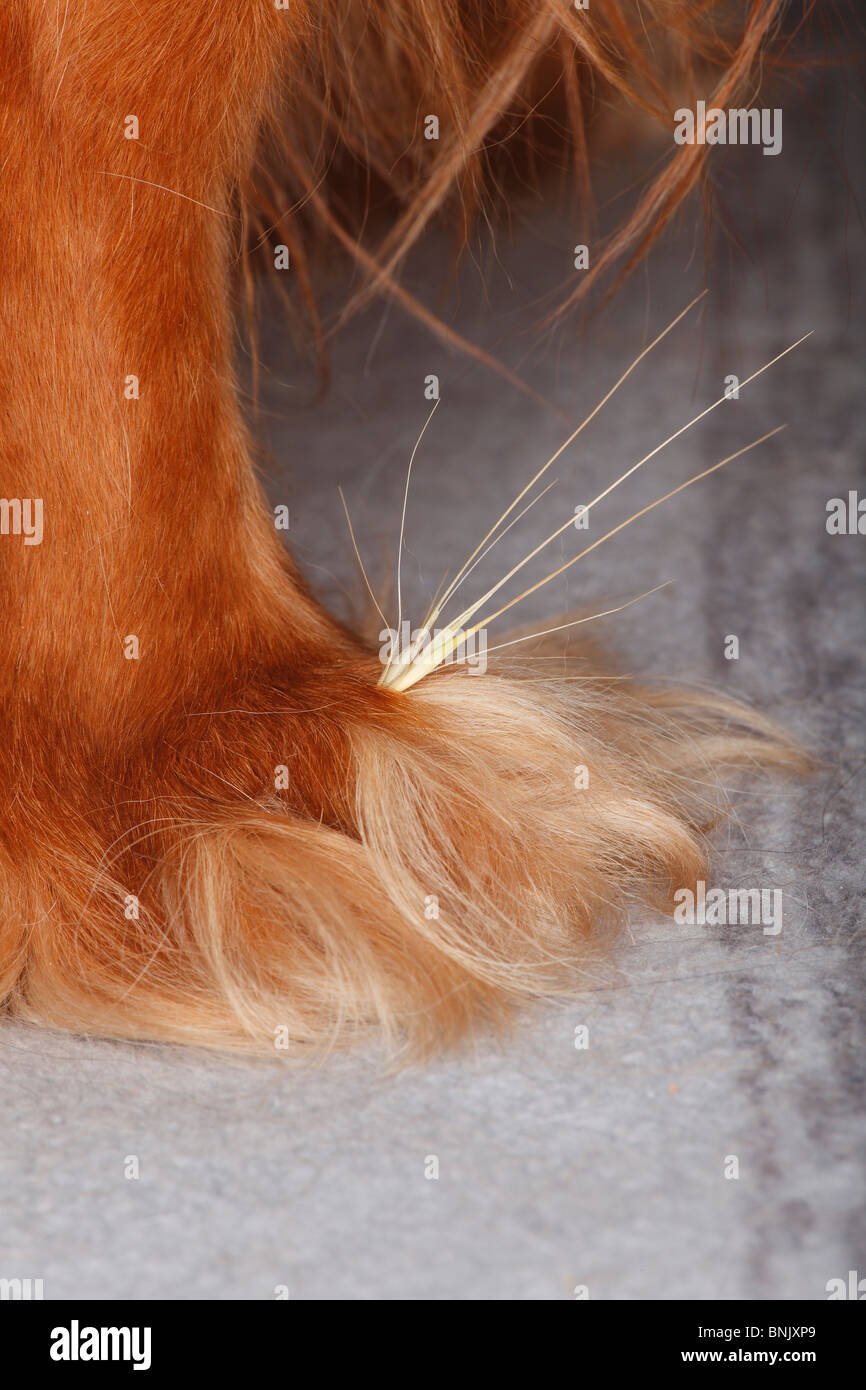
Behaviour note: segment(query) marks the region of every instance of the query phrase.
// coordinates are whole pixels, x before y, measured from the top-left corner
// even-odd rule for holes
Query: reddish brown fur
[[[373,164],[383,169],[419,75],[449,104],[455,131],[429,184],[409,159],[390,179],[405,208],[381,247],[379,279],[390,282],[404,253],[457,180],[481,196],[483,139],[514,116],[554,51],[564,59],[573,113],[582,112],[589,73],[660,110],[664,92],[624,6],[596,3],[604,42],[582,17],[555,20],[552,7],[511,3],[495,33],[474,7],[395,2],[326,10],[277,11],[270,1],[15,0],[0,12],[0,139],[6,195],[2,202],[0,475],[4,497],[43,497],[46,540],[37,548],[3,537],[0,570],[3,625],[0,853],[0,994],[14,1012],[53,1024],[125,1035],[262,1046],[282,1020],[300,1041],[320,1042],[375,1019],[432,1047],[549,980],[528,958],[534,913],[543,954],[553,949],[544,923],[558,912],[585,929],[607,900],[619,905],[639,884],[662,898],[702,863],[696,829],[712,816],[671,786],[681,753],[660,701],[642,705],[658,723],[653,767],[630,765],[631,693],[592,707],[615,758],[595,806],[600,838],[565,844],[572,831],[529,800],[519,812],[548,869],[530,884],[493,807],[482,810],[453,767],[432,798],[425,830],[423,781],[415,846],[464,811],[484,903],[497,881],[509,907],[499,943],[482,942],[451,842],[436,851],[469,945],[407,934],[414,907],[400,898],[399,848],[382,849],[403,793],[392,782],[404,766],[445,765],[449,709],[466,701],[452,681],[439,681],[443,696],[396,697],[376,688],[376,661],[312,601],[275,537],[255,481],[232,374],[231,268],[238,249],[237,190],[252,192],[262,127],[293,110],[298,129],[285,131],[293,181],[316,177],[308,151],[318,114],[298,114],[300,96],[317,83],[324,122],[368,119]],[[524,716],[541,766],[572,714],[552,714],[494,682],[490,700],[449,736],[469,739],[493,798],[507,790],[485,720],[495,706],[517,749]],[[659,226],[698,174],[692,151],[665,175],[614,246],[617,253],[645,240],[648,207]],[[729,92],[748,75],[776,4],[756,4],[734,45],[710,44],[728,63],[719,91]],[[678,4],[656,12],[670,26],[672,69],[688,70],[710,30]],[[371,47],[394,67],[393,104],[377,117],[379,71],[364,73],[371,49],[362,41],[354,84],[346,54],[363,24],[384,30]],[[731,761],[786,754],[761,732],[725,740]],[[711,744],[732,716],[693,709],[684,718]],[[600,870],[610,836],[626,840],[623,815],[635,840]],[[274,764],[291,765],[292,790],[275,797]],[[140,897],[140,920],[123,916],[126,894]],[[139,637],[140,659],[124,659],[126,635]],[[124,139],[124,118],[138,116],[140,139]],[[140,399],[123,397],[128,375],[139,377]],[[669,784],[652,794],[650,772]],[[277,103],[288,76],[288,108]],[[573,42],[585,58],[570,67]]]

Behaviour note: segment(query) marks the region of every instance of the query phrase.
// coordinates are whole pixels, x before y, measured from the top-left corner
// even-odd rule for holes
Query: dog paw
[[[735,764],[786,766],[795,755],[761,718],[709,698],[640,692],[622,682],[561,683],[442,672],[403,695],[377,689],[368,664],[356,668],[245,692],[243,708],[184,709],[139,747],[72,761],[91,772],[35,798],[33,784],[14,799],[3,850],[0,987],[12,1013],[53,1026],[86,1032],[260,1051],[326,1049],[378,1030],[391,1054],[414,1057],[453,1044],[479,1026],[500,1026],[520,1002],[573,986],[600,938],[636,898],[662,907],[705,870],[707,831],[719,813],[718,767]]]

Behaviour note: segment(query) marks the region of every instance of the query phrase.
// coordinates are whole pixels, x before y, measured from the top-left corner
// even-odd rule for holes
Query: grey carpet
[[[43,1278],[46,1297],[270,1298],[281,1284],[297,1299],[559,1299],[585,1284],[591,1298],[823,1297],[827,1279],[865,1268],[863,1084],[863,560],[866,538],[826,534],[825,502],[863,486],[863,239],[856,194],[859,109],[841,101],[819,119],[789,119],[782,156],[729,150],[722,208],[728,229],[710,254],[710,301],[675,331],[555,470],[558,486],[502,543],[500,567],[722,391],[727,373],[745,375],[810,328],[814,337],[652,463],[600,511],[589,535],[782,421],[787,432],[640,522],[531,601],[525,616],[540,626],[573,604],[603,606],[672,578],[673,587],[595,628],[625,669],[742,695],[778,716],[826,759],[823,771],[805,784],[750,784],[737,799],[735,820],[719,837],[713,884],[781,888],[785,927],[777,938],[751,928],[692,928],[636,913],[606,979],[589,979],[577,997],[536,1011],[502,1046],[483,1036],[466,1053],[391,1077],[372,1049],[309,1069],[66,1037],[6,1023],[0,1030],[0,1276]],[[519,369],[552,410],[445,348],[396,309],[366,311],[333,342],[331,391],[309,405],[310,371],[294,352],[277,306],[267,313],[259,436],[266,452],[270,498],[291,506],[290,542],[318,590],[338,609],[361,595],[336,489],[342,483],[374,575],[392,571],[407,458],[425,417],[424,376],[440,375],[442,402],[417,457],[407,518],[404,594],[410,616],[554,447],[645,341],[703,285],[704,265],[690,225],[672,234],[602,317],[533,337],[538,298],[568,279],[573,232],[550,211],[500,241],[483,266],[487,293],[469,264],[452,323]],[[432,301],[443,249],[434,237],[413,260],[409,280]],[[726,635],[739,636],[740,660],[723,659]],[[140,1179],[124,1178],[125,1156],[139,1156]],[[589,1049],[574,1048],[574,1028],[589,1026]],[[729,1155],[739,1158],[739,1179],[723,1176]],[[429,1155],[438,1157],[439,1180],[424,1177]]]

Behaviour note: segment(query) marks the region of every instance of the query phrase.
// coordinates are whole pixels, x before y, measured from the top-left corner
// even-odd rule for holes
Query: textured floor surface
[[[501,568],[680,424],[810,328],[814,337],[644,469],[593,519],[588,537],[780,422],[786,433],[635,525],[533,600],[524,616],[541,626],[571,604],[605,607],[670,578],[674,586],[595,628],[625,669],[741,694],[784,720],[826,759],[823,773],[803,785],[752,785],[736,800],[736,820],[719,836],[712,885],[781,889],[784,928],[685,926],[637,914],[605,979],[588,979],[580,996],[537,1011],[501,1047],[482,1037],[471,1052],[395,1076],[383,1075],[372,1050],[306,1070],[51,1035],[12,1024],[0,1027],[0,1276],[43,1278],[46,1297],[270,1298],[284,1284],[294,1298],[569,1299],[583,1285],[591,1298],[823,1297],[827,1279],[866,1268],[864,1207],[863,816],[864,536],[827,534],[826,501],[863,491],[863,240],[854,193],[859,114],[850,107],[847,154],[840,154],[843,111],[790,123],[782,156],[768,160],[756,148],[731,152],[723,210],[733,243],[719,242],[710,261],[710,300],[674,332],[554,471],[558,486],[502,542]],[[410,617],[517,491],[644,343],[702,287],[704,267],[692,244],[673,235],[601,319],[533,340],[534,300],[568,278],[573,231],[551,214],[502,242],[487,266],[488,302],[467,273],[455,326],[518,367],[553,411],[443,348],[427,332],[380,306],[354,321],[334,343],[330,394],[306,405],[309,373],[295,358],[276,308],[266,324],[261,423],[271,501],[290,506],[290,544],[327,600],[337,606],[360,593],[336,488],[342,483],[372,572],[392,571],[407,458],[428,411],[423,380],[438,375],[442,401],[417,457],[407,516],[404,598]],[[440,253],[433,243],[413,262],[412,282],[422,289]],[[739,660],[723,657],[728,636],[739,637]],[[128,1155],[138,1156],[140,1179],[123,1176]],[[589,1027],[589,1048],[575,1048],[577,1026]]]

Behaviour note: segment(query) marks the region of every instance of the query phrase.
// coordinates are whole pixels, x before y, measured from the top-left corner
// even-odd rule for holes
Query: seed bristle
[[[396,692],[406,691],[451,658],[455,651],[472,636],[531,595],[648,512],[768,440],[786,427],[781,424],[646,505],[508,602],[467,627],[471,620],[520,570],[574,524],[573,515],[519,561],[505,575],[443,628],[434,630],[434,624],[462,583],[512,526],[552,488],[551,482],[506,525],[502,525],[553,463],[593,419],[643,359],[705,294],[698,295],[634,360],[595,407],[531,479],[492,526],[443,591],[444,579],[425,617],[423,624],[407,649],[397,655],[402,625],[401,566],[409,485],[414,457],[439,401],[429,415],[410,457],[403,499],[397,569],[398,603],[397,636],[378,684]],[[582,509],[585,515],[658,454],[728,399],[726,393],[710,404],[625,471]],[[662,584],[611,609],[499,644],[493,651],[617,613],[666,586]],[[809,331],[739,383],[743,389],[811,336]]]

